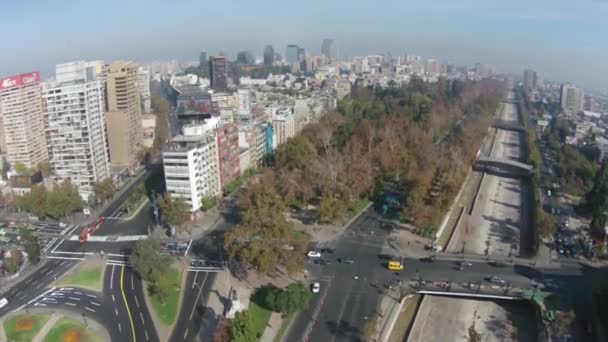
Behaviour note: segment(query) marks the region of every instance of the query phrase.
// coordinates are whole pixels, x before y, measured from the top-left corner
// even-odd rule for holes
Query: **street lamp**
[[[86,318],[84,311],[82,314],[83,321],[86,327],[88,327],[87,321]]]

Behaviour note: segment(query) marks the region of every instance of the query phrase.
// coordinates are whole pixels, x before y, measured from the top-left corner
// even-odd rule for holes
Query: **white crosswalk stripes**
[[[144,240],[148,238],[148,235],[128,235],[124,236],[120,236],[115,240],[118,241],[135,241]]]
[[[125,235],[121,236],[111,235],[102,236],[96,235],[90,235],[87,240],[89,242],[113,242],[136,241],[148,239],[148,235]],[[67,238],[67,240],[72,241],[79,241],[79,235],[72,235]]]

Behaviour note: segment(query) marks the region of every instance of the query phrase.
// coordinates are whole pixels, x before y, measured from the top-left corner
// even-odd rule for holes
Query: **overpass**
[[[493,128],[501,129],[510,131],[525,132],[526,130],[525,126],[518,122],[519,121],[496,120],[491,124]]]
[[[474,171],[479,171],[491,173],[509,177],[528,177],[533,175],[534,171],[534,167],[528,164],[511,160],[486,157],[480,157],[474,162],[473,167]]]

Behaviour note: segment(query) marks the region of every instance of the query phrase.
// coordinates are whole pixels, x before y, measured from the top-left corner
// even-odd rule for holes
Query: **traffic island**
[[[6,320],[3,325],[6,337],[6,341],[12,341],[16,342],[27,341],[32,341],[41,329],[49,319],[51,315],[43,314],[24,314],[12,317]]]
[[[67,286],[78,287],[88,289],[95,291],[101,292],[103,288],[103,274],[105,270],[103,259],[99,256],[93,256],[79,263],[65,275],[58,279],[55,283],[58,286]]]
[[[55,342],[59,341],[64,342],[101,342],[104,340],[79,322],[68,318],[60,318],[55,324],[48,333],[42,340],[44,342]]]

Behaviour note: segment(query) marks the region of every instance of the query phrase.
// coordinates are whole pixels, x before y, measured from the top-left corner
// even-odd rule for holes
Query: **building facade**
[[[6,150],[8,161],[12,167],[18,162],[29,168],[34,168],[41,162],[48,161],[48,151],[45,136],[45,126],[42,105],[42,91],[38,71],[11,77],[0,80],[0,117],[2,121],[1,126],[3,133],[4,145],[3,149]]]
[[[295,120],[294,115],[290,109],[283,109],[285,110],[278,111],[272,122],[273,129],[276,140],[275,142],[276,146],[283,144],[290,138],[294,136],[296,132],[295,125]]]
[[[525,68],[523,75],[523,85],[526,91],[537,89],[538,83],[538,77],[536,72],[532,70],[526,69]]]
[[[249,89],[240,89],[237,91],[238,105],[238,114],[240,120],[251,120],[251,99],[250,93],[251,93]]]
[[[144,113],[149,113],[152,111],[151,104],[150,78],[150,70],[148,66],[140,66],[138,69],[138,89],[142,104]]]
[[[264,49],[263,57],[263,61],[265,66],[272,66],[274,63],[275,57],[275,53],[274,48],[270,45],[266,45]]]
[[[582,89],[570,84],[566,83],[561,85],[560,100],[561,106],[563,110],[566,114],[577,114],[583,110],[584,98],[584,94]]]
[[[322,43],[321,51],[322,53],[327,59],[330,63],[335,62],[337,59],[337,51],[336,44],[334,39],[324,39]]]
[[[110,160],[112,164],[125,166],[132,170],[136,168],[138,164],[138,154],[143,147],[143,137],[142,116],[138,83],[138,66],[132,62],[117,61],[111,64],[108,68],[106,73],[107,85],[107,106],[106,121]]]
[[[287,64],[292,65],[299,63],[298,57],[298,53],[299,49],[297,45],[291,44],[287,46],[286,51],[285,57]]]
[[[87,201],[93,193],[93,184],[110,176],[109,161],[104,115],[105,105],[105,88],[102,80],[91,80],[71,78],[71,81],[46,84],[43,89],[43,109],[47,124],[46,133],[50,162],[53,172],[53,177],[57,183],[69,179],[71,183],[77,187],[82,198]],[[68,68],[72,68],[71,63],[56,66],[57,74]]]
[[[166,188],[172,197],[182,198],[189,206],[192,220],[199,215],[203,197],[219,197],[221,193],[221,183],[219,169],[219,161],[215,135],[212,133],[199,136],[176,136],[166,145],[162,155]]]
[[[216,92],[227,92],[227,62],[225,56],[211,56],[209,59],[209,63],[210,73],[209,71],[210,79],[210,84],[211,88]]]
[[[219,170],[222,190],[225,186],[225,185],[237,178],[240,174],[240,164],[239,157],[240,153],[239,144],[239,137],[238,126],[233,123],[226,123],[217,128],[215,132],[216,136],[219,164]]]

